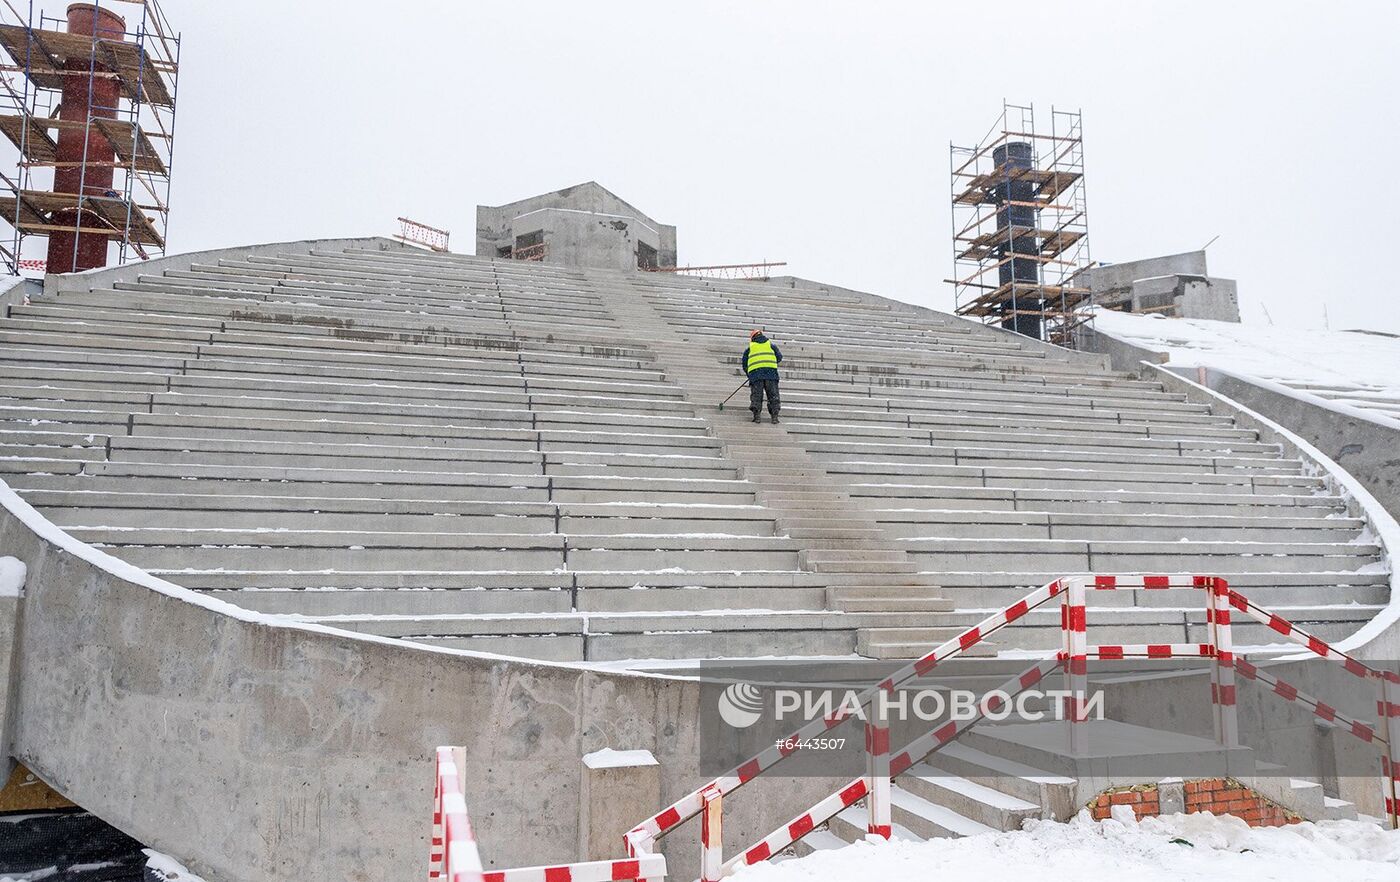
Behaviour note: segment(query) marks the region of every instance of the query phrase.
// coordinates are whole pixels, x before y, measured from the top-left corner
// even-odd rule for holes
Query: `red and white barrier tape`
[[[1237,592],[1232,590],[1228,592],[1229,605],[1261,622],[1291,641],[1307,648],[1322,658],[1341,662],[1344,669],[1355,676],[1365,679],[1385,677],[1395,683],[1400,683],[1400,675],[1376,670],[1364,664],[1351,656],[1336,649],[1326,642],[1312,635],[1285,619],[1259,607]]]
[[[854,780],[837,792],[819,802],[806,812],[796,817],[726,864],[726,873],[741,865],[750,865],[766,860],[779,853],[846,808],[854,804],[867,795],[867,780],[862,777]]]
[[[912,766],[921,761],[987,716],[989,711],[994,713],[1000,711],[1004,705],[1000,696],[1005,695],[1009,699],[1040,682],[1044,676],[1060,666],[1061,661],[1057,659],[1047,659],[1039,662],[994,690],[978,706],[978,713],[966,720],[950,720],[936,730],[920,737],[909,743],[890,759],[890,774],[896,777]]]
[[[712,780],[636,826],[624,836],[624,840],[630,854],[647,853],[655,840],[702,810],[701,792],[707,787],[717,787],[722,795],[729,794],[799,749],[799,745],[844,722],[848,714],[839,711],[831,716],[808,723],[787,738],[766,749],[727,774]],[[963,652],[1062,592],[1062,583],[1057,580],[1038,589],[1017,602],[958,634],[921,658],[905,666],[878,685],[859,696],[860,705],[868,705],[878,690],[892,691],[907,680],[926,675],[940,663]]]
[[[620,882],[634,880],[641,882],[650,882],[663,879],[666,872],[665,858],[658,854],[620,860],[584,862],[564,865],[530,867],[484,872],[484,882]]]
[[[1110,575],[1086,577],[1092,580],[1085,586],[1091,590],[1160,590],[1183,589],[1206,589],[1215,577],[1200,575]]]
[[[1190,644],[1182,644],[1088,645],[1086,652],[1089,657],[1099,660],[1115,660],[1133,658],[1159,659],[1213,657],[1213,651],[1210,643]]]
[[[856,779],[771,833],[758,843],[724,865],[726,874],[738,865],[758,863],[784,850],[849,806],[871,795],[869,776]],[[887,749],[889,775],[893,777],[902,773],[982,719],[988,711],[1000,710],[1004,699],[993,697],[980,704],[977,716],[964,720],[952,721],[908,744],[897,754],[890,756]],[[1039,662],[1017,677],[1011,679],[993,692],[1007,695],[1008,699],[1039,682],[1045,674],[1060,666],[1059,660],[1052,659]],[[889,832],[876,833],[889,839]]]
[[[1375,743],[1378,739],[1375,728],[1351,717],[1306,693],[1300,691],[1288,682],[1266,673],[1243,658],[1235,660],[1235,669],[1242,678],[1263,683],[1270,687],[1273,693],[1287,702],[1297,703],[1310,709],[1315,717],[1339,726],[1366,743]]]

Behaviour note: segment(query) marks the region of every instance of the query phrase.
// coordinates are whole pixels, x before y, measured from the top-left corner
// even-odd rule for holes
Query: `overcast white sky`
[[[1112,262],[1210,246],[1211,273],[1238,279],[1245,322],[1301,326],[1321,325],[1326,304],[1332,328],[1365,327],[1400,332],[1394,217],[1400,202],[1400,2],[1327,2],[906,2],[474,2],[331,0],[164,0],[168,15],[184,37],[170,243],[173,251],[307,237],[393,233],[400,213],[452,230],[455,251],[473,251],[475,204],[498,204],[593,178],[678,231],[682,263],[788,260],[791,272],[947,309],[951,306],[947,144],[974,142],[994,120],[1003,100],[1083,109],[1092,256]]]

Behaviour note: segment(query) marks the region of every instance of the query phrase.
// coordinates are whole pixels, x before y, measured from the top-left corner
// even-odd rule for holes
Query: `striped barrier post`
[[[1067,685],[1069,694],[1066,700],[1066,716],[1069,722],[1069,748],[1071,756],[1082,756],[1087,750],[1087,739],[1085,729],[1087,718],[1087,618],[1086,583],[1084,577],[1072,577],[1068,581],[1062,616],[1062,627],[1067,633],[1068,656],[1066,660]]]
[[[706,787],[702,792],[701,837],[700,882],[719,882],[723,874],[722,795],[718,788],[712,785]]]
[[[438,781],[436,788],[439,794],[442,842],[439,879],[449,882],[483,882],[483,873],[478,848],[468,815],[456,757],[457,751],[448,747],[439,747],[437,753]]]
[[[1379,680],[1381,723],[1380,727],[1385,739],[1385,749],[1381,758],[1384,806],[1391,828],[1400,830],[1400,676],[1390,671],[1381,672]]]
[[[889,693],[882,690],[875,696],[865,727],[865,744],[867,764],[867,811],[868,817],[867,834],[889,839],[892,831],[891,797],[890,734],[886,697]]]
[[[1212,704],[1216,722],[1217,741],[1226,749],[1240,746],[1236,702],[1236,684],[1228,581],[1219,577],[1213,577],[1209,589],[1207,612],[1208,629],[1212,639],[1215,661],[1212,670]]]
[[[432,882],[437,882],[443,874],[442,856],[443,842],[442,817],[442,748],[436,753],[434,765],[434,790],[432,820],[430,831],[428,879]]]

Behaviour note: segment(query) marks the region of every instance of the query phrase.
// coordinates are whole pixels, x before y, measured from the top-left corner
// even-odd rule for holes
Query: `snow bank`
[[[26,565],[15,557],[0,557],[0,597],[21,597],[27,573]]]
[[[848,847],[818,852],[801,859],[755,865],[739,871],[734,878],[746,882],[842,882],[877,879],[881,882],[927,882],[932,879],[1034,879],[1038,882],[1082,882],[1086,880],[1131,879],[1135,882],[1219,882],[1223,880],[1290,882],[1393,882],[1400,877],[1400,833],[1359,821],[1328,821],[1275,828],[1251,828],[1237,818],[1206,813],[1134,820],[1130,808],[1117,806],[1114,819],[1095,823],[1085,812],[1068,824],[1032,820],[1022,832],[984,834],[958,839],[935,839],[925,842],[861,842]]]

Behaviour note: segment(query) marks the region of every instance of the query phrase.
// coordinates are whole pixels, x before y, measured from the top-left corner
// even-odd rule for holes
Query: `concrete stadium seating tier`
[[[1104,367],[1102,357],[1076,356],[960,320],[873,297],[649,274],[587,271],[361,246],[250,251],[50,280],[46,296],[10,308],[0,328],[0,477],[67,533],[159,577],[250,609],[420,643],[555,660],[862,655],[905,658],[1052,577],[1079,570],[1216,572],[1325,637],[1343,637],[1373,617],[1389,598],[1383,552],[1326,482],[1222,412]],[[785,352],[782,425],[749,425],[743,391],[721,412],[715,404],[742,380],[737,358],[751,327],[764,327]],[[1169,622],[1189,641],[1203,631],[1204,613],[1169,595],[1096,614],[1107,641],[1140,642],[1147,627]],[[1007,646],[1048,649],[1059,641],[1057,613],[1035,614]],[[1242,628],[1236,640],[1268,642],[1262,629]]]
[[[47,279],[43,297],[0,296],[0,550],[29,566],[23,597],[0,594],[0,747],[83,807],[213,879],[406,879],[423,871],[434,746],[465,743],[473,818],[497,868],[577,859],[580,756],[603,747],[651,749],[661,764],[660,800],[668,803],[701,781],[699,729],[714,711],[693,679],[606,669],[705,657],[912,655],[1050,578],[1081,570],[1222,572],[1253,597],[1324,637],[1350,636],[1364,653],[1396,658],[1389,551],[1400,528],[1336,467],[1266,422],[1170,375],[1139,380],[1081,356],[926,310],[849,292],[558,268],[416,252],[382,239],[256,246]],[[897,784],[897,835],[963,835],[1074,807],[1080,786],[994,730],[979,729]],[[1175,594],[1096,595],[1096,641],[1197,639],[1204,617]],[[737,356],[753,326],[764,326],[784,351],[784,423],[750,425],[742,394],[721,412],[716,402],[742,381]],[[748,842],[828,791],[818,779],[761,778],[726,810],[725,837]],[[998,649],[1049,650],[1061,639],[1055,611],[995,635]],[[834,846],[864,829],[858,805],[809,838],[803,849]],[[1305,781],[1318,818],[1348,810]],[[678,879],[696,850],[687,833],[673,838]],[[1271,642],[1266,632],[1236,623],[1236,644]]]

